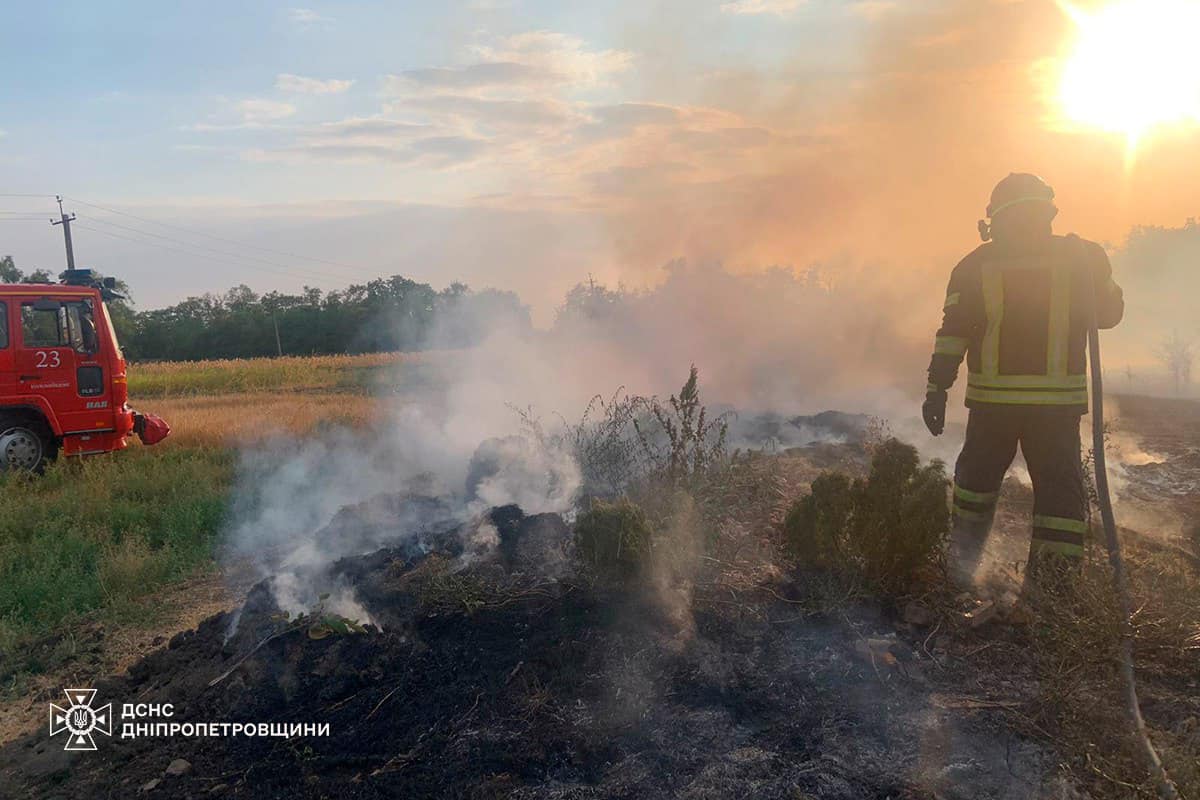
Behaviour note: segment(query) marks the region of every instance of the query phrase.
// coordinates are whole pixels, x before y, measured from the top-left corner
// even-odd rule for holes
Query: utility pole
[[[55,195],[56,197],[60,211],[60,219],[57,221],[51,220],[52,225],[63,225],[68,270],[74,271],[75,267],[70,226],[70,222],[77,218],[73,212],[69,217],[63,210],[62,196]]]
[[[272,322],[273,320],[275,338],[277,346],[277,355],[282,358],[282,349],[277,318],[275,313],[272,311]]]

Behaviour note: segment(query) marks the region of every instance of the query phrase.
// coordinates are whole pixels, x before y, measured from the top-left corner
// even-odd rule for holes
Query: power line
[[[212,240],[235,245],[291,258],[296,258],[337,267],[365,272],[378,276],[379,270],[363,266],[328,260],[310,256],[264,247],[246,242],[213,235],[197,229],[166,223],[81,200],[77,198],[69,197],[74,202],[99,210],[135,219],[142,222],[204,237]]]
[[[268,272],[274,272],[278,275],[289,275],[286,271],[273,269],[267,266],[259,266],[251,264],[243,264],[223,258],[217,258],[207,255],[165,245],[156,242],[113,233],[109,230],[104,230],[100,228],[93,228],[82,223],[76,223],[76,228],[81,228],[97,234],[152,247],[157,247],[173,253],[179,253],[188,257],[214,261],[218,264],[242,267],[242,269],[261,270]]]
[[[143,236],[168,242],[178,246],[184,246],[213,253],[228,258],[236,259],[241,262],[255,262],[282,270],[284,274],[292,274],[301,273],[310,277],[325,278],[342,281],[346,279],[344,275],[335,275],[305,268],[298,268],[291,265],[277,262],[253,256],[234,253],[139,229],[106,220],[93,217],[87,217],[90,222],[112,227]]]
[[[58,196],[51,194],[39,194],[17,193],[0,193],[0,197],[19,198],[46,198],[53,199]]]
[[[286,269],[278,269],[236,262],[228,259],[215,257],[158,243],[111,232],[98,228],[94,228],[77,221],[75,227],[104,235],[113,238],[158,248],[192,257],[232,266],[267,271],[279,274],[291,275]]]
[[[271,273],[291,277],[296,277],[296,272],[285,267],[265,266],[203,253],[170,245],[165,245],[161,242],[115,233],[111,230],[106,230],[81,223],[76,223],[76,227],[109,237],[152,247],[157,247],[166,251],[204,260],[214,263]],[[307,272],[303,277],[318,277],[333,278],[344,282],[344,276],[315,275]],[[186,246],[187,242],[178,242]]]

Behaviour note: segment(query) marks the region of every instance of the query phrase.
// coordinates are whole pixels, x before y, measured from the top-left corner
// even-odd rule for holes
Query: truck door
[[[16,393],[16,387],[17,383],[15,374],[13,338],[10,323],[9,302],[0,298],[0,397],[10,396]]]
[[[105,391],[102,368],[96,359],[98,347],[94,324],[87,330],[85,320],[91,319],[91,301],[84,298],[65,300],[42,298],[20,302],[20,343],[14,354],[16,364],[17,394],[39,395],[49,403],[65,434],[111,429],[111,416],[106,413]]]

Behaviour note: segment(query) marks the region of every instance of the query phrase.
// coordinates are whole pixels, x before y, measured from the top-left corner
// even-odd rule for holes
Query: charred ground
[[[332,736],[289,741],[255,738],[112,740],[99,753],[68,754],[36,738],[10,748],[12,785],[41,796],[127,796],[157,778],[175,757],[187,759],[193,771],[149,788],[156,796],[357,797],[672,797],[928,798],[940,780],[952,789],[969,772],[996,797],[1026,797],[1054,761],[1041,746],[1003,734],[984,717],[973,721],[962,713],[964,686],[933,677],[919,640],[898,639],[888,618],[862,606],[828,614],[807,613],[806,592],[786,580],[743,596],[729,591],[698,594],[687,630],[645,586],[604,586],[574,578],[547,583],[521,573],[521,555],[451,573],[454,546],[414,556],[415,544],[341,562],[336,567],[384,629],[312,640],[305,627],[282,622],[265,586],[255,588],[242,611],[237,634],[227,641],[231,615],[217,615],[98,689],[106,702],[174,703],[177,721],[328,721]],[[563,526],[555,516],[522,517],[512,508],[492,512],[511,545]],[[997,768],[1007,759],[1019,778]]]
[[[364,632],[319,629],[323,614],[283,619],[266,583],[254,587],[241,610],[216,615],[119,675],[96,685],[102,702],[173,703],[176,722],[328,722],[331,736],[285,740],[264,737],[103,739],[97,753],[67,753],[39,732],[0,750],[0,794],[41,797],[470,797],[581,798],[638,797],[919,798],[1130,797],[1145,791],[1123,736],[1110,657],[1113,646],[1102,561],[1094,559],[1079,607],[1048,609],[1030,626],[971,625],[961,614],[969,607],[934,576],[918,578],[905,596],[875,597],[850,582],[760,553],[777,551],[780,512],[823,468],[864,469],[862,442],[813,446],[747,462],[726,480],[726,506],[742,524],[723,528],[694,573],[602,579],[572,552],[569,525],[556,515],[526,516],[514,507],[494,509],[466,524],[446,522],[408,531],[402,545],[341,560],[331,570],[376,622]],[[1179,603],[1179,592],[1200,582],[1195,557],[1179,544],[1129,534],[1141,615],[1139,657],[1150,724],[1184,788],[1193,787],[1200,744],[1196,612]],[[437,519],[439,499],[393,494],[345,511],[330,524],[357,530],[393,524],[416,505],[421,520]],[[1029,492],[1012,482],[1006,486],[1007,529],[1019,531]],[[471,548],[481,524],[497,532],[498,545],[475,554]],[[179,757],[191,767],[176,777],[163,773]],[[753,496],[753,508],[729,501],[739,491]],[[1178,458],[1194,454],[1196,442],[1180,446]]]

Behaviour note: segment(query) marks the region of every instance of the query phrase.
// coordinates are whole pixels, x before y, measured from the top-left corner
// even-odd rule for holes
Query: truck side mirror
[[[39,298],[33,302],[32,307],[37,311],[52,311],[57,312],[61,307],[61,303],[58,301],[43,297],[44,298]]]
[[[103,279],[103,287],[107,289],[115,289],[117,285],[117,280],[113,277],[107,277]]]

